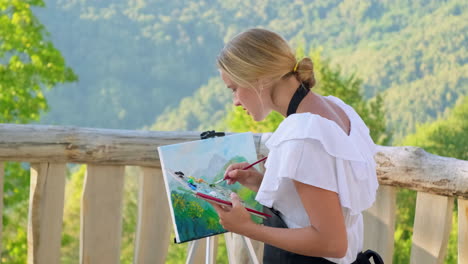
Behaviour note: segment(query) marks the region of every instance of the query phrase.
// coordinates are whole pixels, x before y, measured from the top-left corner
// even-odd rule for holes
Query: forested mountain
[[[418,126],[415,133],[407,136],[400,144],[403,145],[419,146],[423,148],[427,151],[434,154],[443,156],[454,157],[459,159],[468,160],[468,96],[459,99],[455,106],[449,113],[446,118],[440,118],[433,122]]]
[[[131,1],[127,0],[101,1],[46,0],[46,8],[36,9],[35,13],[51,33],[51,37],[79,78],[79,82],[54,89],[46,95],[52,110],[40,122],[85,126],[123,128],[138,128],[151,125],[162,112],[167,113],[157,121],[170,123],[155,125],[172,131],[169,118],[182,108],[193,107],[200,104],[178,104],[182,98],[194,95],[199,87],[214,84],[208,80],[216,75],[215,59],[224,42],[237,33],[249,27],[265,27],[283,34],[295,46],[303,46],[308,50],[322,50],[323,56],[340,65],[346,74],[354,73],[362,79],[365,95],[369,98],[383,91],[389,126],[395,130],[395,137],[400,138],[414,130],[416,123],[434,120],[452,106],[460,95],[468,94],[467,49],[468,4],[462,0],[434,1],[419,0],[411,1],[289,1],[285,0],[255,1],[228,1],[216,0],[194,1]],[[180,129],[193,130],[204,126],[200,123],[181,121],[187,125]],[[210,88],[202,95],[210,98]]]
[[[223,123],[226,112],[230,105],[229,102],[232,102],[231,94],[225,86],[225,85],[219,77],[213,77],[210,81],[195,92],[193,96],[182,99],[178,107],[173,109],[167,109],[163,114],[159,116],[153,127],[148,127],[152,130],[167,131],[178,131],[195,130],[193,131],[220,130],[225,131],[228,127]]]

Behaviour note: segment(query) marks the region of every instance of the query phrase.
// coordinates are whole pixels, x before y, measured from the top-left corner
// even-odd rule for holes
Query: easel
[[[213,264],[217,262],[215,262],[214,247],[217,245],[214,245],[214,237],[206,237],[206,245],[205,264]],[[248,251],[249,256],[251,263],[256,264],[260,264],[256,254],[251,241],[248,237],[240,236],[244,244]],[[195,253],[200,243],[200,240],[194,240],[196,241],[189,242],[188,255],[187,254],[186,264],[192,264],[194,260]],[[232,238],[229,237],[231,233],[225,233],[226,249],[227,249],[228,257],[229,264],[238,264],[234,262],[234,252],[232,252]]]
[[[206,238],[205,264],[213,264],[216,262],[215,257],[215,240],[213,236]],[[252,264],[260,264],[258,259],[251,241],[248,237],[240,236],[242,240],[244,245],[247,249]],[[233,243],[231,236],[231,233],[225,233],[224,236],[225,238],[229,264],[236,264],[234,258],[235,260],[234,252],[232,251]],[[200,240],[196,240],[189,242],[186,264],[191,264],[193,263],[196,251],[200,243]],[[202,132],[200,136],[202,140],[205,139],[215,137],[220,137],[226,134],[223,132],[215,132],[214,130]]]

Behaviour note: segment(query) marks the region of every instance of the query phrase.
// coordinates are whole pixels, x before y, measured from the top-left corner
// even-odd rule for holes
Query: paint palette
[[[204,200],[216,203],[225,206],[232,206],[232,203],[230,201],[230,195],[233,191],[214,184],[209,184],[201,178],[196,178],[192,176],[186,176],[183,172],[179,171],[171,172],[170,171],[170,175],[175,178],[177,182],[178,182],[186,188],[192,191],[195,196]],[[254,215],[265,219],[268,217],[272,216],[248,207],[244,202],[241,202],[248,212]]]

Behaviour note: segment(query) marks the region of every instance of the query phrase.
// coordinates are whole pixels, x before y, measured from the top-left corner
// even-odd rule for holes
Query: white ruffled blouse
[[[265,144],[269,150],[268,158],[265,164],[266,170],[264,177],[257,194],[256,200],[267,207],[272,207],[281,212],[281,216],[289,228],[300,228],[310,226],[309,218],[303,206],[292,180],[311,185],[337,193],[341,204],[347,230],[348,248],[344,258],[326,258],[331,261],[339,264],[352,263],[362,249],[363,241],[363,222],[361,212],[371,206],[374,202],[378,185],[375,162],[373,157],[376,152],[376,147],[369,134],[369,130],[354,109],[335,96],[325,97],[342,108],[349,118],[351,126],[349,135],[344,132],[335,122],[315,114],[307,113],[292,114],[285,119]]]

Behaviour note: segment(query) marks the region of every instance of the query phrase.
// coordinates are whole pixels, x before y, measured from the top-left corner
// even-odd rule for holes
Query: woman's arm
[[[226,230],[240,234],[285,250],[304,255],[311,256],[340,258],[346,255],[348,242],[345,224],[338,196],[335,192],[330,191],[309,185],[294,181],[298,193],[310,220],[311,226],[304,228],[277,228],[260,225],[253,222],[245,209],[241,204],[237,196],[232,197],[234,207],[230,209],[214,205],[220,217],[220,222]]]

